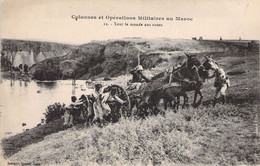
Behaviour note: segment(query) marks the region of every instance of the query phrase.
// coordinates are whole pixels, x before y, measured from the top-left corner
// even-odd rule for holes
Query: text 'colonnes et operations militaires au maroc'
[[[71,18],[74,19],[79,20],[77,19],[81,19],[96,20],[94,19],[107,20],[111,21],[118,20],[139,20],[150,21],[148,20],[155,21],[165,21],[163,20],[170,21],[193,21],[193,18],[191,17],[181,17],[177,16],[173,17],[166,17],[148,16],[136,16],[138,17],[132,16],[90,16],[76,15],[72,15]]]

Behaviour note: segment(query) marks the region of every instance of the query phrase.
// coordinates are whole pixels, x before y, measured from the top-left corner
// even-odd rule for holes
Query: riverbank
[[[18,71],[13,71],[13,73],[9,72],[11,71],[6,71],[2,72],[1,70],[0,75],[1,73],[1,78],[4,79],[13,79],[18,80],[18,79],[26,81],[28,81],[32,80],[32,75],[30,73],[26,74],[22,73],[24,74],[20,74],[20,72]]]

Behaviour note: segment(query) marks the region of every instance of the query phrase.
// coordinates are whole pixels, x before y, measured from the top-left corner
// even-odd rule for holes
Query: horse
[[[174,109],[175,113],[177,109],[178,110],[180,103],[180,97],[183,96],[184,100],[184,102],[182,107],[183,109],[188,99],[187,95],[182,89],[182,85],[178,83],[170,83],[172,84],[168,85],[162,87],[157,90],[155,90],[151,93],[150,97],[150,101],[154,101],[155,104],[158,105],[160,100],[160,99],[164,99],[163,100],[164,109],[166,112],[168,103],[170,104],[170,106]],[[174,100],[174,105],[172,105],[172,103]],[[177,97],[177,102],[176,100]]]
[[[214,70],[214,71],[220,68],[217,62],[210,57],[206,56],[204,56],[206,60],[203,64],[203,66],[204,66],[206,70]]]
[[[202,87],[203,89],[203,84],[206,80],[214,77],[214,74],[210,76],[210,70],[212,70],[212,64],[206,59],[202,65],[199,60],[196,57],[196,55],[186,55],[189,59],[181,66],[179,70],[175,71],[172,76],[172,80],[181,83],[183,88],[183,91],[187,92],[188,91],[195,91],[193,104],[193,107],[198,107],[201,103],[203,96],[201,92]],[[200,99],[196,103],[197,99],[197,95],[200,95]]]
[[[171,85],[167,88],[153,89],[149,91],[149,86],[143,94],[142,102],[147,104],[144,104],[144,108],[150,108],[157,112],[157,108],[156,106],[161,98],[164,100],[164,109],[167,110],[167,103],[170,103],[175,100],[174,104],[178,109],[180,101],[180,96],[184,97],[183,109],[188,99],[186,92],[189,91],[195,91],[193,106],[196,107],[200,105],[203,97],[201,91],[202,86],[206,79],[213,77],[209,76],[208,61],[205,61],[201,66],[201,62],[196,58],[196,55],[189,55],[185,53],[188,59],[181,67],[173,71],[173,72],[165,81],[161,83],[161,86],[167,82],[171,82],[176,85]],[[157,80],[161,78],[158,75],[162,76],[161,72],[153,78],[150,86],[154,84]],[[199,100],[196,104],[197,95],[201,95]],[[177,105],[175,99],[175,98],[177,98]],[[169,81],[170,78],[173,81]],[[207,69],[204,67],[206,65]]]
[[[167,78],[163,78],[157,77],[154,81],[154,78],[151,83],[147,85],[142,94],[142,104],[141,104],[143,108],[141,111],[144,113],[149,107],[152,111],[151,114],[157,114],[161,111],[157,108],[157,104],[158,105],[160,100],[163,99],[164,107],[165,112],[167,109],[167,105],[168,103],[172,103],[174,100],[174,104],[173,108],[178,110],[178,109],[180,102],[180,96],[183,96],[185,100],[184,101],[184,106],[186,101],[187,96],[185,92],[182,89],[182,84],[175,82],[173,82],[169,84],[169,77]],[[176,100],[175,100],[177,97],[177,103]]]
[[[167,101],[174,100],[176,96],[178,101],[177,104],[177,109],[179,104],[179,99],[181,95],[184,96],[184,105],[187,100],[187,96],[185,92],[189,87],[185,86],[183,86],[183,82],[185,82],[190,83],[187,81],[183,79],[185,79],[194,80],[193,76],[195,75],[196,76],[193,71],[194,66],[200,66],[201,64],[199,60],[194,56],[189,55],[185,53],[188,59],[187,60],[181,67],[173,71],[173,74],[172,74],[165,79],[166,78],[160,78],[165,75],[161,73],[157,75],[152,78],[150,84],[149,82],[143,91],[142,96],[141,111],[144,112],[149,108],[152,110],[152,113],[157,114],[158,110],[157,105],[160,99],[163,98],[164,100],[164,104],[165,110],[167,109],[166,102]],[[170,85],[170,86],[166,88],[162,88],[164,85],[171,82],[175,84],[176,85]],[[198,76],[194,79],[198,80],[199,76]]]

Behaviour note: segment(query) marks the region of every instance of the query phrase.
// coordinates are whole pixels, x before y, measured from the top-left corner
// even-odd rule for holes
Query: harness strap
[[[183,78],[180,74],[180,72],[177,73],[180,78],[183,79]],[[178,79],[178,78],[177,77],[177,79]]]

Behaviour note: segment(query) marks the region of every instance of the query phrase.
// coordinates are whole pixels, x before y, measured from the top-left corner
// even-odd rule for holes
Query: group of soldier
[[[84,105],[84,101],[92,101],[92,105],[88,105],[87,109],[88,114],[92,112],[92,115],[84,115],[85,117],[89,116],[93,117],[91,121],[93,123],[99,119],[100,124],[104,124],[104,117],[108,117],[111,112],[111,109],[109,105],[110,102],[116,102],[122,105],[126,102],[121,99],[117,96],[117,88],[111,88],[109,92],[103,93],[102,86],[101,84],[95,84],[95,89],[93,93],[89,95],[82,95],[78,101],[75,95],[71,97],[71,104],[67,108],[64,114],[64,126],[72,126],[74,121],[75,117],[79,117],[81,113],[74,110],[80,110],[81,106]],[[217,103],[218,97],[225,101],[226,93],[227,88],[230,86],[230,82],[224,71],[220,66],[215,71],[215,76],[214,87],[216,88],[215,95],[213,101],[213,107]],[[130,93],[135,93],[141,89],[144,85],[150,81],[143,73],[143,66],[139,65],[130,72],[133,76],[128,88],[134,90]],[[165,71],[165,78],[170,75],[170,79],[173,72],[174,72],[182,66],[174,66],[170,69]],[[169,86],[171,83],[171,78],[169,81]],[[165,85],[164,88],[168,88]]]
[[[92,116],[91,124],[92,123],[96,123],[94,122],[99,121],[101,125],[105,123],[105,117],[109,116],[111,112],[110,104],[108,103],[112,103],[115,102],[121,105],[122,105],[127,101],[123,101],[117,94],[117,89],[116,87],[112,87],[109,92],[103,93],[103,89],[104,87],[100,84],[95,84],[94,88],[94,92],[89,95],[82,95],[79,100],[76,96],[71,96],[71,102],[66,109],[66,110],[63,117],[64,119],[64,127],[71,127],[77,119],[80,116],[86,119],[90,116]],[[140,87],[143,82],[149,82],[149,79],[142,74],[143,68],[143,67],[139,65],[136,68],[131,71],[131,73],[133,77],[131,81],[130,81],[132,86],[133,85]],[[83,110],[84,104],[87,100],[88,104],[87,109],[86,111]],[[89,115],[81,115],[84,114],[84,113]],[[135,90],[138,89],[135,86]]]
[[[27,74],[28,75],[29,70],[29,66],[26,64],[22,65],[21,63],[19,66],[19,71],[21,76],[24,72],[25,76]]]
[[[111,109],[110,104],[112,103],[116,103],[122,105],[127,102],[121,99],[117,94],[117,89],[113,86],[109,91],[104,93],[103,90],[104,90],[102,85],[100,84],[95,84],[94,88],[94,92],[88,95],[84,95],[84,94],[77,100],[77,96],[72,96],[71,98],[71,102],[68,107],[67,107],[63,117],[64,119],[64,127],[70,127],[77,121],[79,117],[84,118],[82,119],[87,120],[86,125],[88,125],[92,124],[96,122],[99,122],[100,126],[101,126],[106,123],[107,120],[111,112]]]

